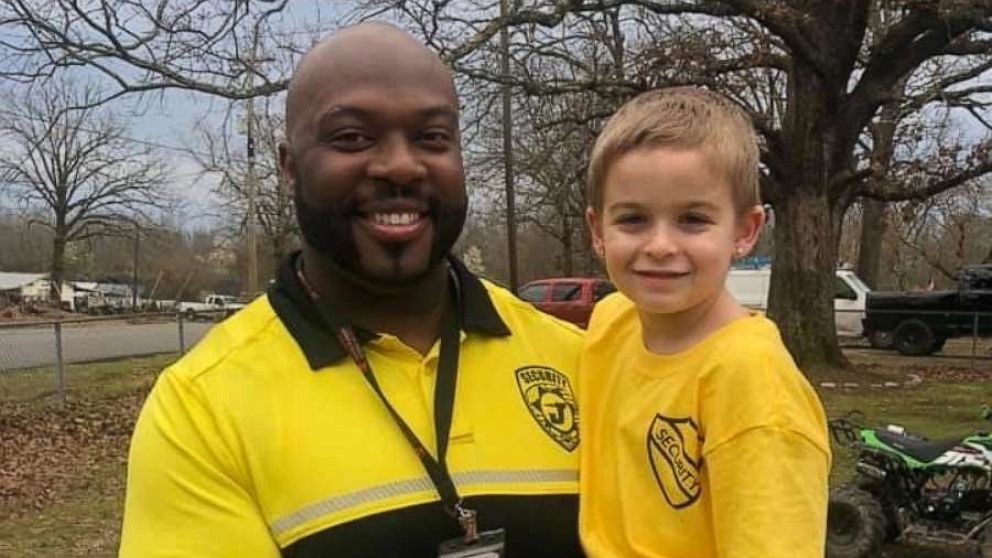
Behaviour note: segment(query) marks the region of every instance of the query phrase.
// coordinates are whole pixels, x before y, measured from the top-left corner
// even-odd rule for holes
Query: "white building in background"
[[[0,272],[0,300],[9,303],[22,303],[43,302],[49,299],[50,282],[48,273]],[[75,311],[75,301],[76,289],[72,282],[63,281],[60,291],[60,298],[63,308]]]

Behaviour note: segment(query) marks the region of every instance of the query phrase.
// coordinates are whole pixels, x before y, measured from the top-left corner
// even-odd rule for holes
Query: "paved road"
[[[69,324],[63,325],[63,357],[66,362],[83,362],[110,358],[180,351],[177,323],[131,324],[115,321],[106,323]],[[54,365],[56,357],[53,326],[45,326],[37,328],[0,329],[0,372],[13,369]],[[184,322],[184,336],[187,350],[214,324],[201,322]]]

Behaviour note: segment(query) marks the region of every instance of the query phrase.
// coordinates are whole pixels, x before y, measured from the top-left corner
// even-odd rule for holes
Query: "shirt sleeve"
[[[709,470],[716,547],[720,558],[822,558],[824,554],[829,468],[829,455],[800,433],[774,427],[762,427],[743,432],[707,455],[705,467]]]
[[[155,385],[138,418],[130,447],[126,498],[119,556],[123,558],[190,557],[278,557],[279,552],[265,521],[237,471],[234,459],[218,429],[210,409],[197,389],[173,370],[166,370]]]
[[[704,466],[711,489],[714,534],[719,558],[823,558],[825,540],[830,456],[825,417],[818,397],[783,347],[770,343],[751,342],[748,347],[737,351],[733,359],[725,359],[708,383],[703,422],[706,427],[704,447]]]

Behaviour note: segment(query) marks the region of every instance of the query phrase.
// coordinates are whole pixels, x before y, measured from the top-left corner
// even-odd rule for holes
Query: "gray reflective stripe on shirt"
[[[392,482],[329,498],[310,505],[290,514],[273,521],[270,527],[273,534],[277,537],[290,530],[313,519],[368,503],[421,492],[436,492],[429,478],[425,477]],[[453,474],[452,478],[457,486],[467,486],[483,484],[519,483],[574,482],[578,479],[577,471],[572,468],[562,470],[515,470],[511,471],[489,470],[468,471]]]

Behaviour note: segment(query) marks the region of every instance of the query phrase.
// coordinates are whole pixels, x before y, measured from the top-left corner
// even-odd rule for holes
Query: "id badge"
[[[505,536],[504,528],[495,530],[481,532],[477,541],[466,544],[463,537],[446,541],[439,546],[438,558],[504,558]]]

